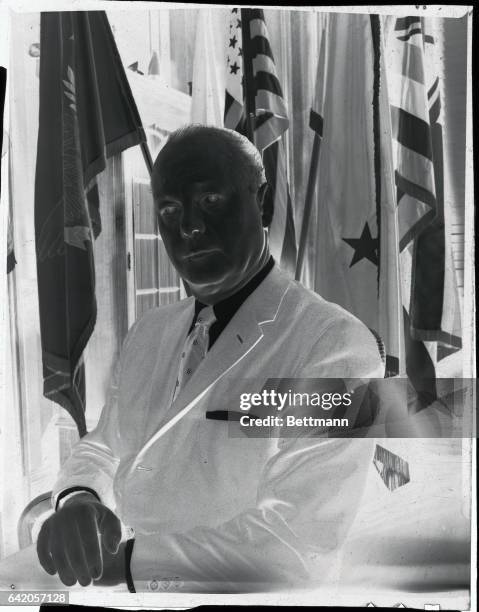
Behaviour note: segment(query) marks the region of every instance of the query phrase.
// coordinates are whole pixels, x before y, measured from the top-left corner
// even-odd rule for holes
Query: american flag
[[[227,66],[224,127],[244,133],[244,107],[243,84],[244,80],[243,71],[242,32],[240,14],[238,8],[233,8],[230,13],[227,58]]]
[[[289,125],[286,105],[276,70],[263,11],[259,9],[245,9],[233,8],[230,13],[227,55],[227,67],[224,126],[246,135],[262,153],[269,189],[266,197],[272,198],[274,205],[274,217],[269,231],[271,251],[282,267],[292,275],[295,269],[297,252],[293,210],[288,183],[286,158],[282,137]]]

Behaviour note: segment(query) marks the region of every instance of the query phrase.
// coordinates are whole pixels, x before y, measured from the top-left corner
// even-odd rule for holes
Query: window
[[[149,180],[134,179],[132,186],[133,191],[134,231],[134,250],[136,315],[137,319],[147,310],[158,305],[170,303],[179,300],[181,292],[180,285],[181,281],[176,271],[171,264],[158,231],[156,215]]]

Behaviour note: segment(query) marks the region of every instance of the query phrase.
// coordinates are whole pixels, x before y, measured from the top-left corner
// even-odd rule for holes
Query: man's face
[[[221,150],[227,145],[213,142],[204,137],[176,145],[163,152],[156,164],[153,176],[153,193],[157,209],[159,228],[166,249],[173,264],[182,278],[193,288],[211,287],[214,292],[228,291],[241,281],[253,263],[261,254],[264,241],[261,214],[261,203],[257,194],[250,184],[249,175],[232,161],[231,151]]]

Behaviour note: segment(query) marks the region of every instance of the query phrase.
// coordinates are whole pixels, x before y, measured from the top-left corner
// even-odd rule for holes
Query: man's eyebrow
[[[189,187],[195,190],[219,190],[224,189],[224,185],[219,184],[217,178],[213,177],[201,180],[189,181]]]
[[[223,183],[219,183],[217,178],[212,177],[207,179],[194,181],[189,182],[189,187],[194,190],[201,191],[210,191],[221,192],[226,190],[227,186]],[[174,192],[169,192],[168,190],[162,191],[158,191],[152,190],[153,199],[156,201],[168,200],[175,201],[180,201],[181,197],[178,194],[174,196]]]
[[[192,186],[200,188],[207,186],[206,187],[213,185],[214,186],[218,186],[218,183],[216,179],[212,178],[211,179],[207,179],[199,181],[194,182]]]
[[[153,199],[156,201],[162,201],[166,200],[177,201],[179,202],[181,200],[176,196],[172,195],[167,192],[163,192],[157,193],[153,192]]]

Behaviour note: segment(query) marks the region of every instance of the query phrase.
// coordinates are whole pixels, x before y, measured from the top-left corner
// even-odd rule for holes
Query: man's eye
[[[222,200],[221,194],[211,193],[210,194],[206,194],[201,200],[201,202],[207,206],[211,205],[212,206],[219,204]]]
[[[159,214],[164,218],[170,218],[176,214],[179,210],[179,207],[174,205],[166,205],[168,206],[164,206],[159,210]]]

